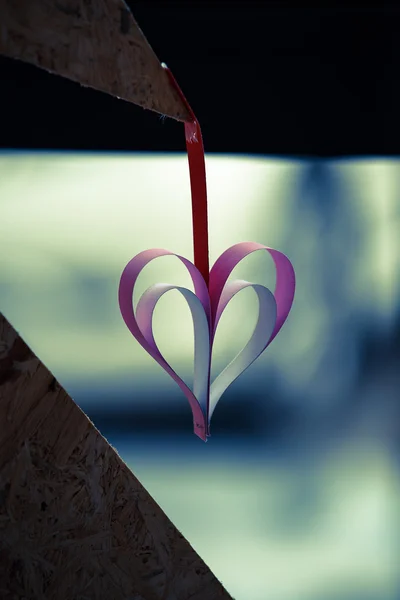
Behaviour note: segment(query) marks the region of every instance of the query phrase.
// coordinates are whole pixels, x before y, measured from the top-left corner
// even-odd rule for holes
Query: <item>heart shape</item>
[[[210,271],[208,288],[203,276],[194,264],[184,257],[164,249],[152,249],[144,251],[135,256],[126,266],[121,276],[119,288],[119,303],[122,316],[129,330],[142,346],[178,384],[189,401],[192,411],[194,423],[194,433],[206,442],[210,434],[210,420],[217,404],[222,395],[235,379],[243,373],[269,345],[281,329],[290,311],[293,301],[295,289],[295,273],[290,260],[281,252],[255,242],[241,242],[227,249],[217,260]],[[164,358],[158,348],[153,335],[152,322],[154,309],[161,296],[172,289],[178,290],[187,301],[193,318],[195,346],[194,357],[194,379],[193,392],[183,381]],[[257,294],[259,305],[258,319],[254,331],[247,344],[217,377],[210,387],[212,349],[218,324],[224,310],[232,298],[245,287],[252,287]],[[166,255],[176,256],[187,268],[194,284],[194,293],[186,288],[168,284],[155,284],[145,291],[137,304],[136,316],[133,305],[133,293],[136,281],[143,268],[154,259]],[[229,276],[236,265],[244,258],[257,250],[266,250],[274,261],[276,272],[276,285],[274,293],[264,286],[242,280],[228,281]]]

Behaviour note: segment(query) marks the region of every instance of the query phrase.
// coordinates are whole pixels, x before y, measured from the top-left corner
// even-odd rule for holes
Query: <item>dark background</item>
[[[396,3],[331,3],[228,1],[129,1],[132,12],[159,58],[168,64],[191,104],[202,126],[206,152],[237,152],[300,156],[385,155],[398,154],[400,127],[400,40],[400,5]],[[16,61],[0,58],[0,70],[2,119],[0,141],[2,148],[29,148],[179,151],[184,149],[183,131],[177,123],[168,119],[162,123],[156,114]]]

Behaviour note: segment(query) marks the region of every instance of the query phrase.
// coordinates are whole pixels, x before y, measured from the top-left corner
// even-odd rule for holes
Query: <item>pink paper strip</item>
[[[244,242],[232,246],[219,257],[210,272],[210,294],[202,276],[196,267],[188,260],[167,250],[159,249],[146,250],[133,258],[125,268],[121,277],[119,292],[120,309],[125,322],[132,334],[143,347],[178,384],[188,399],[192,410],[194,425],[194,432],[205,441],[210,435],[210,423],[212,415],[220,398],[233,381],[243,373],[268,346],[280,330],[288,315],[293,301],[295,286],[295,277],[293,268],[289,260],[284,254],[255,242]],[[159,298],[172,289],[178,290],[187,301],[193,318],[195,343],[193,391],[187,386],[162,355],[155,341],[152,326],[153,313]],[[218,323],[224,310],[234,296],[247,287],[251,287],[257,294],[259,305],[258,321],[248,343],[218,376],[210,387],[210,381],[212,348]],[[144,292],[137,305],[136,315],[133,306],[133,295],[135,284],[140,273],[147,264],[156,258],[170,254],[179,258],[189,271],[194,285],[195,292],[182,287],[168,284],[156,284]],[[267,250],[274,260],[277,276],[276,290],[274,294],[264,286],[241,280],[228,282],[228,277],[237,264],[244,258],[256,250]]]

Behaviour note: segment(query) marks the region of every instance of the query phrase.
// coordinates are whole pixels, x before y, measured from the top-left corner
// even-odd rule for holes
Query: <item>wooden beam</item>
[[[27,62],[90,87],[113,95],[159,113],[182,121],[191,119],[185,106],[170,82],[159,61],[123,0],[0,0],[0,54]]]
[[[124,600],[229,600],[230,596],[113,449],[6,320],[0,313],[0,597],[5,600],[20,598],[67,600],[82,598]]]

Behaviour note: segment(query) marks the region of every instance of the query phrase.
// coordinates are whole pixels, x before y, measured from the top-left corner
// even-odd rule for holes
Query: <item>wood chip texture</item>
[[[173,87],[159,60],[123,0],[0,0],[0,54],[27,62],[80,83],[181,121],[190,120],[186,107]]]
[[[230,596],[108,443],[0,313],[0,599],[5,600],[89,600],[96,599],[119,600],[230,600]]]

